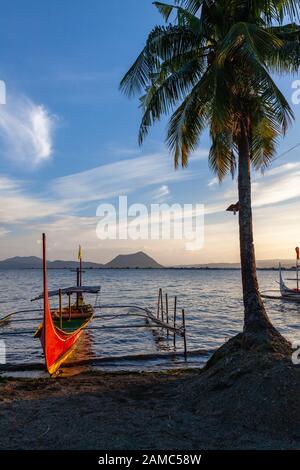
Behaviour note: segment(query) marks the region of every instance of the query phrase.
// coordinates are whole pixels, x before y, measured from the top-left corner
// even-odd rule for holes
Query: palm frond
[[[274,158],[276,154],[276,149],[278,142],[279,135],[277,131],[273,126],[271,122],[267,118],[263,118],[253,129],[253,132],[251,144],[251,161],[255,169],[259,169],[263,170],[269,166]]]
[[[203,4],[207,0],[175,0],[175,3],[180,5],[182,6],[188,11],[195,16]]]
[[[153,123],[160,119],[163,114],[168,114],[178,101],[184,99],[188,93],[199,80],[202,73],[202,67],[198,60],[193,60],[187,63],[186,63],[178,70],[169,76],[161,82],[153,82],[153,86],[149,88],[147,93],[143,98],[142,104],[145,111],[142,120],[139,133],[139,143],[142,144],[145,137],[148,133],[149,127],[153,125]]]
[[[201,134],[208,123],[212,92],[212,83],[210,70],[208,70],[179,107],[173,114],[170,119],[168,126],[167,137],[166,141],[174,159],[175,167],[179,166],[179,160],[184,168],[187,164],[189,155],[196,147],[199,141]]]
[[[285,73],[294,73],[298,71],[300,66],[300,25],[292,24],[270,28],[273,34],[276,34],[283,42],[283,46],[277,50],[268,52],[270,53],[265,57],[265,61],[268,66],[273,72],[282,74]]]
[[[283,19],[286,16],[290,17],[288,18],[299,20],[300,18],[300,14],[299,1],[297,0],[277,0],[276,3],[277,3],[281,13]]]
[[[260,62],[253,56],[249,57],[247,53],[248,63],[252,70],[252,74],[248,78],[252,88],[263,101],[267,103],[278,122],[281,126],[283,134],[286,132],[288,127],[294,119],[294,114],[287,100],[279,89],[270,75]]]
[[[171,25],[167,27],[155,27],[149,35],[145,46],[134,63],[129,69],[121,81],[120,86],[121,91],[129,97],[139,93],[151,84],[151,78],[154,73],[159,73],[160,69],[161,61],[172,60],[174,56],[178,56],[181,54],[193,49],[196,45],[196,41],[193,33],[184,30],[175,26]]]
[[[182,27],[186,27],[198,35],[202,32],[201,25],[201,21],[193,14],[190,11],[179,6],[167,4],[160,2],[155,1],[153,4],[157,7],[159,11],[167,22],[170,16],[173,11],[177,12],[177,24]]]
[[[216,134],[212,130],[211,137],[212,143],[209,154],[209,163],[212,170],[217,176],[221,182],[229,172],[234,173],[236,164],[233,149],[233,141],[231,133],[225,131],[221,133]]]
[[[175,7],[176,6],[167,4],[160,2],[154,2],[153,4],[155,5],[159,12],[162,16],[167,23],[171,15],[175,8]]]
[[[264,61],[265,57],[271,52],[278,51],[283,45],[283,41],[275,34],[273,34],[271,30],[261,28],[255,25],[244,23],[246,22],[240,22],[234,24],[224,39],[218,51],[217,60],[219,65],[222,66],[226,60],[232,60],[234,56],[238,54],[242,47],[250,56],[255,55],[259,60]]]
[[[300,15],[300,0],[174,0],[174,5],[160,1],[154,2],[165,21],[172,21],[168,26],[158,26],[151,31],[143,50],[122,80],[120,86],[123,92],[130,96],[137,93],[144,94],[140,99],[143,114],[138,141],[142,143],[151,126],[164,115],[173,113],[169,121],[166,140],[176,165],[186,166],[189,156],[199,143],[199,139],[204,129],[209,126],[212,143],[209,157],[211,167],[221,180],[229,172],[235,173],[241,127],[246,125],[252,164],[256,168],[263,168],[272,161],[279,137],[285,133],[294,116],[289,104],[273,80],[271,72],[296,72],[300,66],[300,26],[293,22]]]

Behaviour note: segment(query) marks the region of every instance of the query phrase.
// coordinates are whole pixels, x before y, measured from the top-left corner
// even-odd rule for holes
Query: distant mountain
[[[79,265],[78,261],[68,261],[57,260],[53,261],[48,261],[48,267],[51,269],[76,269]],[[103,268],[104,266],[103,264],[90,262],[84,262],[83,260],[82,266],[86,269],[91,269],[95,268],[96,269]],[[1,261],[0,263],[0,268],[1,266]]]
[[[266,269],[276,267],[274,268],[278,268],[280,262],[283,268],[291,268],[296,266],[296,262],[295,260],[287,259],[271,259],[269,260],[259,260],[257,263],[258,267],[261,268]]]
[[[9,258],[0,262],[0,269],[42,269],[42,259],[34,256],[24,257],[20,257],[18,256],[16,257]],[[46,266],[50,269],[76,269],[78,266],[78,261],[66,261],[57,260],[53,261],[48,261]],[[104,265],[90,262],[83,262],[83,268],[87,269],[94,268],[100,268]]]
[[[114,268],[114,269],[137,268],[162,268],[162,266],[156,262],[153,258],[142,252],[126,255],[119,255],[110,262],[106,264],[102,264],[90,262],[83,262],[83,269],[89,269]],[[0,262],[0,269],[42,269],[42,259],[34,256],[22,257],[16,256],[18,257],[9,258]],[[76,269],[78,266],[78,261],[68,261],[57,260],[53,261],[48,261],[46,266],[50,269]]]
[[[118,255],[111,261],[106,264],[95,263],[91,262],[83,262],[83,269],[94,269],[109,268],[114,269],[139,268],[143,269],[152,268],[161,268],[165,267],[158,263],[152,258],[143,252],[139,252],[126,255]],[[0,261],[0,269],[42,269],[42,259],[34,256],[22,257],[17,256]],[[170,266],[167,268],[176,269],[240,269],[240,263],[209,263],[207,264],[186,265],[174,266]],[[278,260],[280,259],[271,259],[269,260],[258,260],[257,265],[258,269],[270,269],[277,268],[280,261],[283,268],[289,269],[295,267],[295,261],[288,259]],[[70,261],[57,260],[53,261],[48,261],[47,265],[49,269],[76,269],[78,266],[78,261]]]
[[[143,252],[137,252],[137,253],[125,255],[119,255],[110,262],[105,265],[106,268],[122,269],[131,268],[161,268],[163,267],[152,258]]]
[[[17,256],[15,257],[9,258],[0,262],[0,268],[3,269],[33,269],[42,268],[42,259],[39,258],[34,256],[25,257],[21,257]]]

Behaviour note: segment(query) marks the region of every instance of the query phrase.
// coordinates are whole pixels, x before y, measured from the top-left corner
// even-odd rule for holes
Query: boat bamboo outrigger
[[[296,254],[296,278],[287,278],[288,281],[296,281],[296,288],[291,288],[287,286],[283,277],[281,263],[279,263],[279,280],[278,285],[279,283],[280,290],[267,290],[262,292],[261,295],[262,298],[271,299],[276,299],[274,300],[280,299],[289,301],[300,302],[300,295],[299,274],[299,270],[300,248],[298,247],[295,248]],[[271,293],[274,293],[280,294],[276,296]]]
[[[299,277],[299,264],[300,252],[299,247],[295,247],[296,255],[296,278],[289,279],[289,280],[294,281],[296,281],[296,288],[291,288],[287,287],[283,278],[281,264],[279,264],[279,277],[280,293],[282,298],[288,300],[296,301],[300,301]]]
[[[42,346],[44,352],[46,368],[51,375],[55,373],[63,362],[67,359],[75,347],[77,342],[83,331],[93,318],[94,310],[91,304],[85,304],[83,294],[86,293],[97,293],[101,290],[99,286],[85,287],[81,285],[82,276],[81,269],[82,265],[80,261],[80,272],[79,281],[77,286],[48,292],[46,257],[46,237],[43,233],[43,294],[32,300],[43,299],[43,320],[33,336],[40,338]],[[59,308],[51,311],[48,297],[59,296]],[[63,308],[62,303],[63,294],[68,296],[68,306]],[[76,294],[76,303],[72,306],[71,299],[72,294]],[[80,248],[79,258],[81,262],[81,250]]]

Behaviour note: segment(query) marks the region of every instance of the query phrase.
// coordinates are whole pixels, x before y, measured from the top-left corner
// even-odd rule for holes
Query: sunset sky
[[[83,246],[85,260],[106,262],[118,254],[143,250],[164,265],[238,261],[238,218],[225,211],[228,205],[237,201],[237,185],[228,177],[221,186],[209,169],[207,161],[209,138],[204,135],[186,170],[174,170],[172,161],[164,144],[165,120],[155,127],[143,147],[139,149],[137,142],[140,114],[138,99],[128,100],[118,89],[119,81],[143,46],[148,32],[163,21],[150,0],[111,0],[107,2],[96,0],[53,0],[49,2],[34,0],[3,0],[1,4],[0,27],[0,79],[5,81],[7,89],[7,103],[0,106],[0,260],[11,256],[40,255],[41,247],[39,241],[43,230],[48,234],[50,259],[76,259],[78,243]],[[253,174],[253,201],[256,251],[258,259],[293,258],[295,245],[300,245],[300,146],[283,156],[281,154],[300,143],[300,105],[292,104],[296,122],[278,148],[279,157],[267,172]],[[97,208],[100,203],[118,204],[118,195],[127,195],[129,203],[154,203],[205,204],[205,242],[202,250],[186,251],[184,241],[119,240],[101,241],[96,237]],[[300,77],[275,78],[290,103],[294,92],[291,84]]]

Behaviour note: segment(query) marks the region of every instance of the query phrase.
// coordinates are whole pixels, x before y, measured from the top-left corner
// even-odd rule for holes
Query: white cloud
[[[209,151],[208,149],[203,148],[198,148],[198,149],[194,151],[191,155],[189,159],[189,161],[201,161],[206,160],[208,159]]]
[[[156,190],[152,192],[152,199],[157,201],[161,201],[164,200],[170,196],[170,191],[168,186],[166,185],[162,185]]]
[[[24,183],[0,175],[0,198],[1,202],[0,209],[0,220],[1,224],[17,224],[34,220],[40,219],[45,217],[54,216],[64,213],[70,209],[65,203],[54,199],[50,200],[46,199],[43,197],[28,195],[24,189]]]
[[[252,178],[252,204],[253,208],[259,208],[292,200],[296,198],[300,197],[300,163],[288,163],[274,168]],[[224,211],[229,204],[234,203],[238,201],[238,194],[237,183],[235,180],[232,185],[224,191],[221,184],[215,197],[210,202],[205,205],[205,214],[216,214]],[[215,182],[212,179],[207,186],[214,186]]]
[[[97,167],[90,170],[59,178],[53,181],[52,190],[58,197],[77,203],[81,202],[84,203],[101,200],[128,194],[149,185],[161,184],[165,186],[167,182],[192,179],[196,179],[199,175],[196,171],[182,170],[175,171],[171,160],[167,154],[156,153],[137,158],[127,159]]]
[[[208,183],[207,186],[211,188],[212,187],[216,186],[219,182],[219,179],[216,177],[212,178]]]
[[[3,237],[10,233],[9,231],[5,229],[0,227],[0,237]]]
[[[275,176],[286,173],[298,168],[299,170],[299,163],[293,163],[289,162],[267,170],[265,172],[257,176],[256,176],[255,180],[263,179],[265,177]]]
[[[33,166],[37,165],[51,157],[53,150],[53,134],[57,119],[43,105],[33,103],[29,98],[25,97],[7,96],[7,104],[0,107],[0,143],[5,157],[18,163]]]
[[[287,163],[271,170],[263,176],[258,177],[254,180],[252,188],[253,196],[253,207],[261,207],[291,200],[300,196],[300,163],[291,164]]]
[[[51,217],[53,222],[63,216],[76,214],[78,210],[83,208],[87,203],[106,199],[124,194],[128,194],[151,185],[168,181],[184,180],[196,177],[196,173],[183,170],[175,172],[167,156],[157,154],[153,154],[145,157],[123,160],[95,168],[91,170],[52,180],[42,192],[33,194],[27,192],[28,182],[16,180],[0,174],[0,223],[5,224],[26,224],[30,226],[31,222]],[[156,193],[156,197],[165,197],[170,193],[167,184],[162,184]]]
[[[14,190],[18,188],[18,186],[17,182],[5,176],[0,176],[0,192]]]

